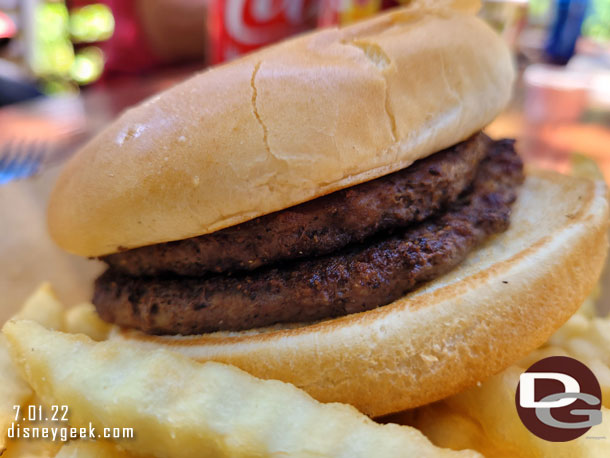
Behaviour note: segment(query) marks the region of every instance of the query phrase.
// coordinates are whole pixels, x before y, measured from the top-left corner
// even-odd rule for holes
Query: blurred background
[[[67,303],[88,299],[90,280],[99,266],[61,253],[46,236],[44,213],[48,194],[61,163],[124,109],[208,67],[294,34],[315,28],[348,23],[405,2],[387,0],[0,0],[0,228],[0,323],[6,307],[13,308],[42,280],[51,280]],[[610,179],[610,0],[485,0],[479,15],[502,35],[513,52],[519,72],[513,103],[487,130],[493,135],[517,137],[520,153],[533,163],[565,172],[573,170]]]
[[[211,64],[216,64],[287,36],[317,27],[349,23],[402,2],[394,0],[0,0],[0,145],[14,137],[65,142],[44,163],[60,161],[89,135],[96,132],[123,109]],[[610,165],[605,155],[609,137],[595,126],[608,127],[610,106],[610,0],[486,0],[479,14],[502,34],[513,51],[521,74],[515,100],[505,119],[491,128],[494,134],[502,135],[521,134],[526,152],[534,154],[536,160],[561,168],[566,166],[564,153],[576,151],[594,156],[610,179]],[[535,132],[523,132],[529,127],[535,128]]]

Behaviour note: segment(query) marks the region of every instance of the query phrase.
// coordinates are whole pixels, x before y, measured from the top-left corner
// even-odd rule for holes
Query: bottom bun
[[[188,337],[148,336],[136,331],[119,330],[112,338],[139,341],[143,348],[165,347],[199,360],[215,360],[235,365],[258,377],[276,379],[293,383],[321,401],[349,403],[371,416],[379,416],[419,406],[453,394],[502,370],[540,345],[575,312],[595,285],[604,263],[607,246],[608,207],[605,184],[548,172],[530,171],[515,206],[509,230],[478,249],[459,267],[389,305],[370,311],[316,323],[262,329],[237,333],[218,333]]]

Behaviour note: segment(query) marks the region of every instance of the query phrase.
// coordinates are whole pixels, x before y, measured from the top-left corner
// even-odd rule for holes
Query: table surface
[[[90,299],[93,278],[103,269],[99,263],[67,254],[53,244],[46,232],[45,211],[48,196],[62,163],[85,141],[101,129],[126,108],[182,80],[198,69],[177,70],[152,77],[127,80],[111,86],[104,86],[90,89],[77,96],[44,99],[0,110],[0,144],[12,138],[32,138],[45,140],[50,146],[50,153],[42,174],[30,179],[11,183],[0,187],[0,218],[2,230],[0,241],[0,323],[12,315],[37,285],[44,281],[50,281],[65,304],[72,305]],[[608,182],[610,182],[610,121],[594,109],[588,121],[577,119],[532,122],[523,106],[526,89],[520,83],[514,103],[486,129],[494,137],[508,136],[518,139],[518,149],[527,162],[569,173],[572,152],[576,152],[595,159]],[[598,306],[605,310],[610,309],[610,269],[605,270]],[[571,102],[560,94],[552,95],[547,102],[556,109],[569,111],[570,107],[561,105]]]

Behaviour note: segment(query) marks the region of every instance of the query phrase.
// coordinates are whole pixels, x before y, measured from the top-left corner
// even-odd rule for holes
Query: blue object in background
[[[10,79],[0,76],[0,107],[14,103],[25,101],[43,95],[34,85],[35,84]]]
[[[545,47],[545,54],[546,60],[550,63],[558,65],[565,65],[574,53],[576,42],[581,33],[582,24],[584,19],[587,8],[588,0],[555,0],[555,15]]]

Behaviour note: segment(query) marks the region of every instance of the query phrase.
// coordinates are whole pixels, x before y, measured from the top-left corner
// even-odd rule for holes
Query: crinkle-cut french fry
[[[515,394],[520,375],[524,369],[513,366],[503,372],[490,378],[480,385],[471,388],[446,400],[447,405],[453,410],[462,413],[478,422],[484,430],[486,435],[493,443],[506,444],[510,447],[520,451],[524,457],[589,458],[604,458],[610,457],[610,440],[593,440],[586,437],[601,437],[610,438],[610,410],[602,407],[603,423],[593,427],[583,436],[569,442],[549,442],[539,438],[527,430],[519,418],[515,405]],[[545,353],[541,352],[542,357],[547,357]]]
[[[97,341],[107,340],[106,339],[113,326],[108,323],[104,322],[97,313],[94,306],[89,303],[81,303],[67,310],[65,314],[65,331],[74,334],[85,334]]]
[[[610,319],[606,318],[598,318],[588,319],[580,315],[574,315],[570,320],[555,333],[549,340],[549,344],[561,347],[573,354],[575,358],[582,357],[595,358],[603,361],[606,365],[610,366]]]
[[[33,392],[26,382],[20,377],[12,362],[9,354],[5,337],[0,335],[0,416],[0,456],[7,446],[7,432],[15,417],[14,405],[21,406],[32,396]]]
[[[477,450],[486,457],[501,458],[519,458],[523,456],[517,449],[506,444],[495,444],[487,437],[480,424],[462,413],[452,410],[444,401],[418,408],[409,424],[420,430],[435,444],[439,446],[456,450],[467,449]]]
[[[6,448],[7,434],[8,429],[13,421],[15,413],[14,406],[22,406],[32,395],[32,391],[25,381],[21,379],[13,365],[7,350],[5,338],[0,335],[0,453]],[[33,320],[50,329],[63,330],[64,307],[59,301],[49,283],[42,283],[26,300],[13,319]]]
[[[380,457],[415,456],[419,457],[480,456],[472,451],[457,452],[435,447],[416,428],[377,424],[350,406],[338,404],[321,404],[299,389],[283,382],[258,379],[236,368],[218,363],[197,363],[185,357],[164,350],[146,351],[125,342],[108,341],[96,343],[87,337],[50,331],[33,322],[11,321],[3,327],[14,360],[38,395],[50,404],[65,404],[70,406],[70,424],[83,427],[91,422],[98,428],[133,427],[135,438],[119,441],[120,446],[129,452],[174,458],[206,456],[293,456]]]
[[[62,447],[55,457],[56,458],[135,458],[135,456],[119,449],[117,446],[111,443],[102,441],[77,440],[67,444]],[[141,458],[140,454],[137,458]]]
[[[10,441],[6,452],[2,454],[2,458],[51,458],[55,457],[57,452],[60,448],[62,444],[45,440],[17,440],[15,441]]]
[[[590,303],[584,307],[567,322],[540,348],[532,352],[503,372],[466,391],[435,404],[425,406],[393,417],[395,421],[417,427],[436,445],[455,449],[470,448],[497,458],[507,456],[516,457],[597,457],[610,456],[610,417],[610,318],[593,317],[593,307]],[[520,374],[533,364],[549,356],[569,356],[581,361],[593,371],[602,389],[602,406],[603,423],[593,428],[577,440],[564,443],[554,443],[541,440],[526,430],[518,417],[515,407],[515,394]]]
[[[12,319],[17,320],[29,320],[34,321],[49,329],[57,330],[59,331],[63,330],[65,309],[62,303],[58,299],[49,282],[45,282],[38,287],[35,292],[28,297],[20,310]]]
[[[575,315],[551,337],[547,345],[529,355],[528,360],[532,363],[547,356],[564,355],[572,357],[580,361],[589,367],[595,375],[602,389],[602,403],[604,407],[610,408],[610,319],[597,317],[589,318],[581,314]]]
[[[26,402],[22,403],[20,411],[16,422],[12,422],[16,416],[16,412],[12,410],[11,426],[13,429],[13,437],[8,439],[7,446],[7,450],[2,456],[2,458],[47,458],[54,457],[62,445],[60,432],[54,438],[50,431],[47,437],[36,437],[32,431],[32,428],[36,428],[40,434],[43,428],[59,428],[67,426],[50,418],[39,419],[38,406],[42,406],[46,416],[51,411],[47,406],[43,406],[41,399],[34,395]],[[23,437],[24,428],[31,432],[27,439]],[[29,421],[28,417],[32,414],[36,418],[35,421]],[[35,407],[33,412],[28,409],[29,405]],[[16,431],[20,431],[19,435]]]

